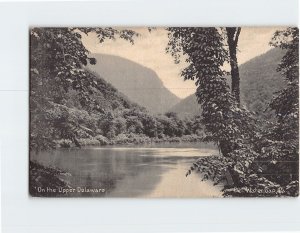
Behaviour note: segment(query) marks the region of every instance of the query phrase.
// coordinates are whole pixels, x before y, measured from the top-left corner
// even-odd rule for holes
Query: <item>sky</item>
[[[99,53],[115,55],[128,59],[154,70],[162,81],[165,87],[169,89],[173,93],[180,98],[184,98],[194,93],[196,89],[194,82],[189,80],[185,81],[183,79],[180,75],[180,71],[188,64],[184,63],[175,64],[173,58],[170,54],[166,54],[165,49],[167,45],[168,41],[167,31],[163,28],[158,28],[150,33],[147,28],[143,27],[144,28],[130,28],[139,33],[139,37],[135,38],[133,45],[128,42],[121,39],[111,40],[107,40],[103,43],[99,43],[95,34],[91,33],[87,36],[83,34],[82,41],[85,47],[92,53]],[[242,27],[239,39],[237,56],[239,65],[244,63],[253,58],[266,52],[272,48],[269,43],[275,31],[282,28],[268,27]]]

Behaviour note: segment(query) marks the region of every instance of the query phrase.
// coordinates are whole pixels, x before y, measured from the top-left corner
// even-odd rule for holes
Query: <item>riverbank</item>
[[[38,197],[53,197],[62,196],[63,194],[60,195],[58,192],[51,192],[50,190],[68,189],[71,188],[71,187],[66,180],[66,176],[71,176],[71,174],[61,170],[57,168],[45,166],[33,161],[29,161],[29,192],[31,196]]]
[[[80,138],[76,140],[76,144],[68,139],[61,139],[55,141],[57,148],[69,148],[77,146],[96,146],[117,145],[134,145],[143,144],[166,143],[170,143],[193,142],[202,142],[202,137],[195,134],[188,135],[184,135],[181,137],[173,137],[155,138],[151,138],[143,134],[136,134],[130,133],[132,134],[120,134],[110,140],[102,135],[98,135],[94,137],[84,138]]]

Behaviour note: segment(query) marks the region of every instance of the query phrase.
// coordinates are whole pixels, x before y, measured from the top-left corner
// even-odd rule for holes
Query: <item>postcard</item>
[[[30,116],[29,139],[29,194],[35,197],[75,197],[176,198],[231,197],[294,197],[299,195],[299,29],[291,27],[57,27],[30,27],[30,81],[29,112]]]

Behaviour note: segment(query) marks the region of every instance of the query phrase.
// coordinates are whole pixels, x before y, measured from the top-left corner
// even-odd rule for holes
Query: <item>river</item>
[[[148,145],[126,146],[89,147],[78,149],[60,149],[49,152],[43,152],[36,154],[31,154],[31,160],[36,161],[44,165],[58,168],[70,173],[72,175],[65,177],[71,186],[75,188],[79,187],[85,188],[89,191],[92,189],[105,189],[104,192],[75,192],[68,195],[70,196],[90,196],[113,197],[168,197],[172,198],[183,197],[193,198],[194,197],[217,197],[221,196],[221,186],[213,186],[212,181],[201,181],[200,174],[194,172],[190,175],[186,177],[185,175],[188,169],[198,156],[206,156],[219,153],[214,147],[198,143],[180,143],[178,144],[160,144]]]

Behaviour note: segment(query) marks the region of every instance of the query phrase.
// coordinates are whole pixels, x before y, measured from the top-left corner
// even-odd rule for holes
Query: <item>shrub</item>
[[[78,139],[78,141],[81,146],[94,145],[100,145],[100,142],[95,138],[82,138]]]
[[[61,140],[56,140],[56,144],[58,147],[65,148],[70,148],[72,145],[72,141],[68,139],[59,139]]]
[[[109,143],[109,139],[102,135],[98,135],[94,138],[100,142],[100,145],[108,145]]]
[[[137,134],[132,133],[128,134],[120,134],[115,137],[114,140],[113,140],[115,144],[142,144],[151,143],[151,139],[147,136],[143,134]]]

